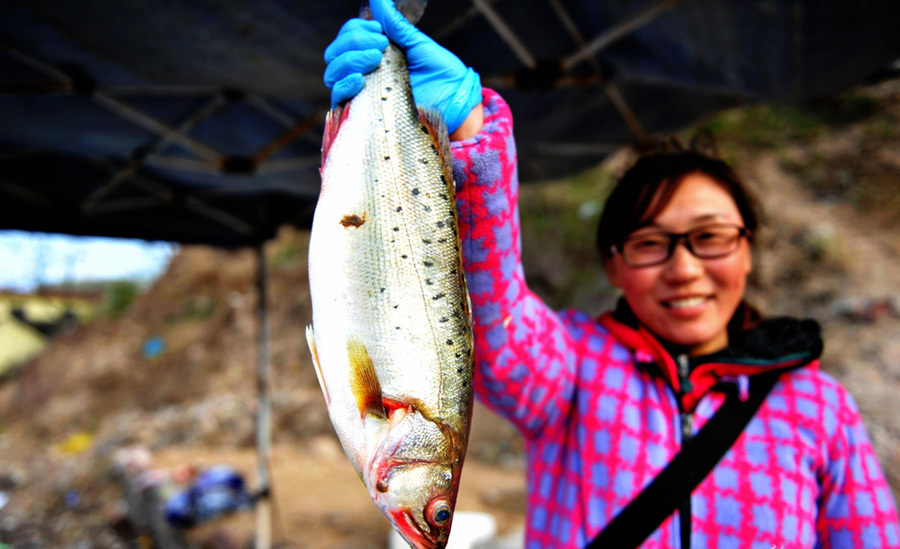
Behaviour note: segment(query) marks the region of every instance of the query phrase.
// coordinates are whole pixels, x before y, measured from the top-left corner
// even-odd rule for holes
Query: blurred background
[[[47,1],[13,3],[0,27],[0,348],[0,547],[251,547],[258,519],[250,506],[180,531],[152,523],[150,508],[190,485],[203,472],[224,468],[245,492],[259,488],[257,437],[260,272],[266,280],[271,441],[272,540],[276,547],[385,549],[390,531],[340,449],[324,407],[303,334],[310,317],[306,262],[309,220],[317,190],[318,146],[328,91],[320,83],[324,47],[354,10],[353,3],[168,4],[155,9],[124,1],[117,10],[91,1],[78,8]],[[885,32],[899,5],[886,2],[717,3],[698,1],[530,2],[435,2],[421,26],[456,51],[511,102],[523,166],[520,198],[524,262],[529,285],[553,306],[600,314],[616,300],[600,269],[592,238],[606,193],[633,156],[628,147],[649,135],[709,133],[763,201],[766,214],[755,257],[749,298],[766,314],[814,317],[823,324],[826,342],[823,366],[854,394],[896,497],[900,494],[900,286],[900,50],[895,32]],[[497,525],[496,547],[520,547],[525,497],[522,439],[509,425],[478,406],[457,509],[488,514]]]

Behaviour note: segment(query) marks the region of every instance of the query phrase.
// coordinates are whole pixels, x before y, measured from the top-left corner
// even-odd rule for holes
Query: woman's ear
[[[617,262],[615,257],[612,257],[603,261],[605,271],[608,279],[613,286],[620,289],[622,288],[622,278],[620,262]]]

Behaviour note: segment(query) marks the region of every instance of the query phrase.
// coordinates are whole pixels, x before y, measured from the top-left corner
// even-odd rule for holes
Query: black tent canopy
[[[344,21],[358,12],[357,0],[240,2],[233,0],[189,2],[10,0],[0,21],[0,228],[151,239],[230,246],[257,243],[272,236],[282,223],[308,227],[318,191],[321,135],[329,92],[321,82],[323,51]],[[646,134],[670,131],[724,107],[778,97],[800,98],[843,90],[900,57],[900,3],[890,0],[744,0],[733,2],[706,0],[432,0],[420,27],[460,56],[508,100],[514,113],[523,182],[573,175]]]

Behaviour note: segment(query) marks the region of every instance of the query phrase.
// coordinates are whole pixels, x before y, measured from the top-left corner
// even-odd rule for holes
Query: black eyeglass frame
[[[620,254],[626,265],[632,268],[652,267],[666,263],[672,256],[679,242],[684,241],[685,248],[695,257],[702,259],[716,259],[728,256],[738,249],[738,244],[742,238],[748,238],[752,232],[746,227],[736,224],[716,223],[701,226],[684,233],[673,233],[662,231],[645,234],[663,235],[670,239],[666,255],[660,260],[649,263],[633,264],[625,256],[624,247],[631,238],[631,234],[620,242],[612,245],[610,249],[613,254]],[[727,227],[739,229],[734,247],[725,252],[711,255],[700,255],[694,250],[689,237],[693,234],[715,227]]]

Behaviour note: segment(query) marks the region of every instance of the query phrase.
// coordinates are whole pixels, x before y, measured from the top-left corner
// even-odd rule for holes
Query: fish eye
[[[449,524],[452,514],[452,508],[445,500],[436,500],[429,505],[430,510],[427,514],[430,523],[437,527],[443,527]]]

